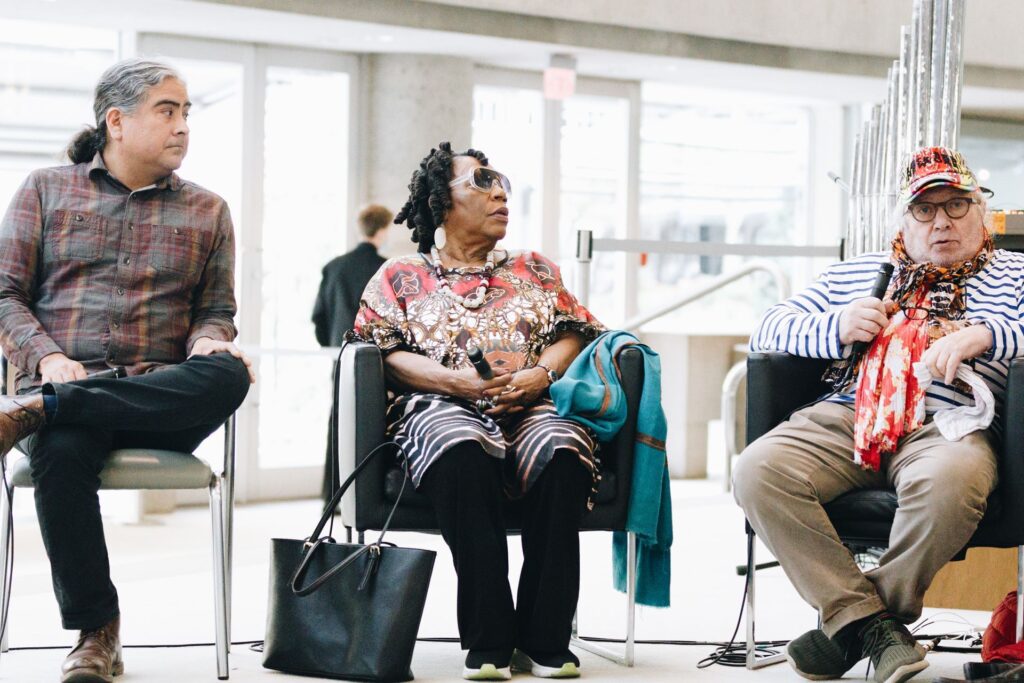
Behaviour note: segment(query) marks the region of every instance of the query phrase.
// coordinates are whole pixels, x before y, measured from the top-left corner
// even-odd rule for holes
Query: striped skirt
[[[426,471],[445,452],[460,442],[477,442],[487,454],[504,461],[504,477],[506,494],[513,499],[521,497],[530,489],[558,450],[573,452],[592,475],[593,487],[586,507],[591,508],[600,478],[600,463],[597,453],[598,442],[590,430],[583,425],[559,416],[551,400],[545,397],[522,412],[496,420],[482,413],[469,403],[449,396],[429,393],[410,393],[398,396],[388,408],[387,431],[408,459],[413,483],[418,487]]]

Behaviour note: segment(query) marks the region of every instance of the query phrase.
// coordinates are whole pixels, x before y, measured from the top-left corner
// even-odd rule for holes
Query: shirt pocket
[[[44,251],[49,258],[55,261],[71,261],[92,262],[98,260],[103,252],[106,222],[102,216],[81,212],[58,210],[52,213],[46,223],[44,231]]]
[[[145,248],[148,255],[148,264],[158,271],[174,273],[186,276],[190,280],[197,280],[205,265],[208,254],[208,236],[200,230],[193,227],[153,225],[148,227],[148,238]]]

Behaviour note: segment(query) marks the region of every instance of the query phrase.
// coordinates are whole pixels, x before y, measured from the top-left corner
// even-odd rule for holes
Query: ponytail
[[[98,129],[94,127],[88,126],[78,133],[71,141],[66,151],[67,156],[73,164],[77,164],[91,161],[97,152],[101,151],[104,147],[106,142],[105,130]]]

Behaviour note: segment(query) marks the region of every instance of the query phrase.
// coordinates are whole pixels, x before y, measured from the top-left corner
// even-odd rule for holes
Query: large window
[[[1024,210],[1024,125],[973,120],[965,120],[962,125],[960,149],[977,176],[980,184],[992,190],[994,194],[989,203],[989,208],[1007,210]]]
[[[590,230],[594,238],[639,239],[655,242],[647,254],[594,251],[587,304],[604,323],[614,326],[667,304],[762,254],[750,245],[767,245],[795,288],[804,285],[837,256],[842,222],[842,195],[825,173],[832,171],[842,175],[843,110],[840,105],[749,96],[650,83],[636,84],[580,78],[576,94],[559,103],[540,100],[539,82],[517,75],[486,72],[475,91],[474,144],[484,147],[498,166],[529,169],[530,197],[545,196],[544,211],[533,211],[541,202],[530,201],[528,244],[560,262],[569,288],[577,287],[575,255],[578,230]],[[748,334],[760,313],[779,296],[767,274],[739,281],[644,328],[680,332]],[[671,243],[690,253],[658,253],[659,246]]]
[[[543,99],[538,91],[517,87],[479,86],[474,89],[474,112],[472,136],[472,146],[485,151],[492,166],[509,176],[513,189],[509,201],[509,221],[507,234],[502,244],[505,248],[540,250],[543,205]]]
[[[64,163],[64,151],[71,137],[86,124],[95,122],[92,112],[92,87],[104,69],[117,59],[118,32],[33,22],[4,19],[0,36],[0,212],[6,209],[12,195],[32,169]]]
[[[139,40],[140,52],[167,60],[178,67],[187,81],[193,103],[190,153],[180,173],[223,195],[230,205],[236,229],[238,319],[241,343],[255,357],[258,379],[239,417],[239,494],[245,499],[310,495],[319,490],[331,396],[331,355],[318,350],[310,317],[323,263],[348,248],[350,177],[351,98],[355,59],[337,54],[146,35]],[[219,446],[217,437],[209,439],[199,452],[215,460]]]
[[[486,151],[493,165],[509,173],[514,189],[509,203],[511,220],[505,247],[537,250],[559,263],[566,285],[575,292],[576,282],[575,262],[577,230],[591,230],[595,237],[624,238],[636,227],[630,211],[635,208],[635,196],[629,192],[635,172],[630,163],[630,131],[640,90],[630,83],[580,78],[575,95],[563,101],[544,101],[539,74],[481,69],[474,95],[473,145]],[[623,273],[628,261],[622,254],[595,254],[588,307],[606,324],[620,324],[629,309],[630,286]]]
[[[578,230],[590,230],[595,238],[625,238],[627,234],[628,155],[630,102],[625,97],[578,95],[565,101],[562,107],[560,162],[559,251],[563,264],[570,262],[575,255]],[[620,254],[594,253],[588,306],[597,317],[608,325],[621,324],[624,318],[625,302],[625,278],[622,273],[627,258]],[[562,268],[568,273],[572,268]]]
[[[730,100],[708,93],[651,85],[645,87],[641,135],[640,217],[642,238],[667,242],[797,245],[808,244],[807,215],[809,187],[810,112],[808,106]],[[693,288],[740,265],[751,257],[725,254],[652,254],[639,271],[639,313],[650,311]],[[772,287],[752,287],[749,281],[742,281],[689,306],[655,324],[658,328],[689,329],[697,328],[749,333],[758,314],[778,297]],[[787,259],[787,271],[804,271],[798,261]]]

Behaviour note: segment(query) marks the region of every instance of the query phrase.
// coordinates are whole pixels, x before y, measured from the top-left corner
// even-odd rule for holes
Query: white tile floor
[[[141,525],[107,525],[115,581],[120,591],[123,616],[122,639],[127,645],[212,642],[213,634],[208,515],[205,509],[193,508],[167,516],[154,516]],[[727,640],[735,625],[743,585],[734,568],[744,562],[745,547],[741,514],[717,481],[673,482],[675,533],[672,608],[661,610],[643,608],[638,611],[637,634],[639,639],[707,641]],[[268,538],[307,536],[319,515],[315,500],[243,506],[237,511],[233,635],[235,641],[261,640],[266,616]],[[61,630],[35,520],[25,495],[18,506],[14,595],[11,607],[11,646],[67,645],[73,635]],[[625,668],[581,652],[584,675],[588,681],[651,680],[755,681],[800,680],[783,664],[752,672],[719,666],[698,670],[695,664],[713,649],[709,645],[640,645],[637,650],[637,667]],[[610,535],[602,533],[584,534],[580,630],[585,636],[622,637],[625,599],[611,590]],[[179,649],[130,649],[126,654],[127,673],[120,681],[216,681],[213,647]],[[778,568],[762,572],[758,582],[758,637],[788,639],[814,626],[814,612],[804,605]],[[455,579],[448,554],[438,537],[420,534],[395,534],[391,541],[439,550],[420,636],[456,636],[454,609]],[[64,650],[15,651],[0,658],[0,681],[55,681]],[[418,681],[458,681],[463,655],[455,643],[419,643],[412,665]],[[236,645],[231,660],[231,681],[311,680],[262,670],[259,655]],[[931,654],[932,666],[915,680],[927,681],[938,675],[958,676],[968,655]],[[988,613],[959,611],[954,617],[984,628]],[[509,538],[514,576],[519,569],[518,538]],[[943,624],[942,630],[961,631],[962,623]],[[860,666],[849,678],[864,676]]]

